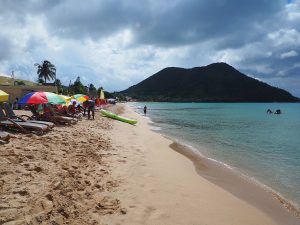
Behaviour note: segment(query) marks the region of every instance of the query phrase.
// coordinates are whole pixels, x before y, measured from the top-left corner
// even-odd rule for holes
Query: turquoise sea
[[[190,146],[198,151],[204,156],[218,161],[234,169],[236,169],[253,179],[269,187],[297,205],[300,205],[300,103],[148,103],[138,102],[129,104],[134,108],[134,110],[142,114],[144,105],[147,105],[148,109],[147,115],[150,119],[154,129],[168,136],[173,139]],[[282,115],[267,114],[265,110],[270,109],[274,111],[281,108]]]

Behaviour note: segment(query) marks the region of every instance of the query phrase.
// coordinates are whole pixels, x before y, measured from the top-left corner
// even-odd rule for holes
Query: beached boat
[[[106,110],[102,109],[100,111],[102,115],[103,115],[110,118],[118,120],[124,122],[134,125],[135,124],[139,121],[135,120],[121,116],[118,115]]]

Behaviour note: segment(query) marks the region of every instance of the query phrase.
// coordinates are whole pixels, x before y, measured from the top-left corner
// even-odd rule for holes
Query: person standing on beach
[[[143,111],[144,109],[144,115],[146,115],[147,111],[147,106],[145,104]]]
[[[93,100],[89,100],[87,101],[88,105],[87,107],[88,109],[88,118],[89,120],[91,115],[89,114],[92,113],[92,117],[94,121],[94,116],[95,106],[95,102]]]
[[[18,100],[20,99],[16,98],[15,100],[13,109],[17,109],[15,110],[19,109],[18,104]]]
[[[82,103],[83,111],[83,116],[87,115],[86,114],[87,109],[88,105],[88,100],[86,100],[86,101]]]

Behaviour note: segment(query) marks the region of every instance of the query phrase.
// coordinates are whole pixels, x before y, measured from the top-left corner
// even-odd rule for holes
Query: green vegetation
[[[0,76],[0,85],[17,86],[21,86],[25,85],[28,86],[47,85],[51,85],[56,86],[59,94],[71,96],[75,94],[85,94],[91,97],[95,97],[100,96],[100,91],[103,90],[103,87],[96,88],[92,83],[87,86],[81,83],[79,75],[73,84],[70,82],[69,86],[65,86],[62,84],[60,79],[56,79],[56,69],[54,65],[47,60],[43,60],[42,64],[37,64],[39,63],[34,64],[37,68],[37,83],[19,79],[13,79],[9,77]],[[105,97],[108,98],[117,98],[121,100],[125,100],[125,96],[120,93],[111,93],[104,91]],[[53,84],[46,83],[46,80],[54,80]]]
[[[58,93],[60,93],[66,95],[67,93],[67,88],[66,87],[62,85],[61,81],[58,79],[56,79],[55,84],[55,85],[57,88]]]
[[[39,80],[40,82],[42,78],[43,79],[45,84],[47,80],[55,80],[56,76],[56,70],[55,66],[49,61],[45,60],[40,64],[36,63],[35,65],[37,68],[37,72]]]
[[[80,80],[80,77],[77,77],[76,81],[72,84],[69,86],[68,90],[68,94],[71,95],[78,94],[78,93],[87,95],[88,93],[88,87],[82,84]]]
[[[38,84],[36,83],[24,80],[18,79],[13,79],[9,77],[0,76],[0,85],[6,85],[10,86],[17,85],[15,86],[22,85],[31,86],[35,86]]]
[[[97,97],[97,91],[96,87],[92,84],[90,84],[88,88],[88,93],[90,97]]]
[[[76,81],[72,84],[70,83],[69,87],[68,87],[61,85],[61,83],[59,79],[57,79],[56,86],[57,84],[58,91],[59,93],[70,96],[76,94],[85,94],[90,96],[91,97],[96,97],[100,96],[100,93],[102,89],[103,91],[103,87],[100,87],[97,89],[94,84],[89,84],[91,85],[87,86],[81,83],[80,78],[81,77],[77,77]],[[122,94],[117,93],[110,93],[104,90],[105,98],[114,98]]]
[[[121,92],[123,94],[141,101],[160,101],[183,102],[294,102],[299,100],[286,91],[269,85],[247,76],[241,73],[226,63],[215,63],[204,67],[198,67],[190,69],[177,68],[173,67],[164,69],[141,82]]]
[[[22,86],[26,85],[25,84],[24,81],[20,81],[16,80],[15,83],[15,85]]]
[[[126,96],[123,94],[119,92],[115,92],[111,93],[108,95],[104,95],[108,98],[113,98],[118,100],[119,101],[127,101]]]

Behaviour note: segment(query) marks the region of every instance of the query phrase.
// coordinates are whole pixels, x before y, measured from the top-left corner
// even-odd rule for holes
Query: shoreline
[[[205,159],[195,155],[185,147],[179,144],[174,142],[160,133],[152,130],[148,119],[136,112],[130,106],[125,105],[124,116],[131,117],[140,120],[136,127],[124,128],[127,126],[114,121],[114,131],[117,135],[126,132],[125,137],[121,138],[129,139],[133,137],[138,140],[128,148],[126,140],[118,140],[118,146],[122,146],[122,154],[126,153],[125,158],[131,159],[130,165],[117,165],[116,174],[120,177],[124,177],[124,187],[115,194],[119,199],[124,200],[124,204],[135,209],[139,208],[134,217],[128,213],[125,218],[119,218],[118,216],[110,217],[108,221],[124,224],[138,224],[152,222],[148,224],[199,224],[199,222],[210,224],[278,224],[291,225],[300,224],[300,220],[288,210],[279,204],[278,200],[261,188],[253,185],[249,187],[249,183],[234,174],[229,172],[229,169],[225,170],[211,160]],[[166,213],[157,213],[157,216],[148,220],[144,220],[139,217],[147,210],[142,211],[146,204],[153,204],[153,211],[163,211]],[[131,151],[137,149],[141,156],[133,155]],[[169,221],[162,216],[165,214],[170,216]],[[136,220],[141,219],[139,223],[131,222]],[[147,178],[142,178],[140,174],[144,174]],[[201,220],[192,217],[199,217],[202,215]],[[146,186],[148,190],[140,190]],[[185,222],[179,223],[183,217]],[[131,136],[131,129],[134,129]],[[169,193],[171,189],[174,193]],[[138,182],[140,186],[136,186]],[[172,208],[171,212],[168,208]]]
[[[159,127],[150,125],[151,130],[160,134],[164,137],[172,141],[173,143],[169,145],[170,148],[187,158],[194,164],[195,170],[200,176],[228,191],[239,198],[249,203],[263,211],[272,217],[276,218],[276,221],[281,221],[284,225],[286,221],[282,217],[289,216],[285,212],[281,210],[281,206],[285,208],[287,212],[292,214],[300,220],[300,210],[298,205],[291,200],[286,198],[280,193],[275,191],[275,190],[261,182],[241,172],[238,168],[234,168],[218,160],[207,157],[194,148],[174,139],[166,134],[160,132],[160,129],[154,129]],[[155,124],[150,117],[146,117],[148,121],[148,124]],[[140,114],[133,109],[133,108],[129,106],[135,113]],[[252,198],[254,193],[257,198]]]
[[[243,180],[254,188],[262,189],[260,190],[268,193],[266,194],[272,194],[273,198],[277,200],[277,202],[300,219],[300,205],[291,199],[287,198],[281,193],[275,190],[270,186],[260,181],[256,178],[249,175],[241,171],[238,167],[234,167],[216,159],[208,157],[204,154],[197,148],[185,143],[184,140],[178,140],[174,137],[172,137],[165,133],[161,132],[162,128],[155,124],[150,117],[146,116],[145,119],[147,119],[149,125],[151,130],[160,134],[164,137],[174,142],[171,147],[171,148],[181,154],[188,158],[195,164],[195,168],[197,172],[201,176],[207,178],[210,182],[214,182],[214,179],[210,179],[210,177],[205,177],[205,174],[201,171],[196,168],[200,165],[196,165],[199,159],[204,160],[205,163],[213,167],[222,168],[228,171],[232,176],[236,176]],[[215,182],[218,185],[234,194],[235,192],[224,186]],[[135,109],[129,106],[134,112],[140,115]],[[243,199],[246,200],[245,196],[239,196]]]
[[[290,213],[299,219],[300,219],[300,210],[293,204],[271,188],[255,180],[237,170],[235,170],[230,167],[226,167],[222,162],[216,161],[201,155],[193,150],[189,147],[177,142],[173,142],[170,146],[173,150],[181,154],[191,160],[195,167],[196,172],[202,177],[228,191],[239,198],[247,202],[263,211],[272,217],[276,218],[276,221],[279,221],[285,224],[284,218]],[[287,212],[287,214],[282,208],[283,207]]]
[[[270,206],[277,203],[281,205],[288,211],[300,219],[300,206],[296,203],[289,199],[279,192],[276,191],[271,187],[258,180],[254,177],[252,177],[242,172],[239,168],[233,167],[223,162],[206,156],[197,148],[191,146],[187,144],[182,141],[179,141],[165,133],[161,132],[161,128],[158,126],[151,126],[156,124],[151,120],[151,118],[147,116],[146,118],[151,130],[160,134],[173,142],[170,146],[170,148],[186,157],[194,163],[195,169],[198,174],[206,179],[211,182],[221,187],[242,199],[261,209],[267,213],[272,210],[266,210],[264,207],[265,203],[259,203],[250,198],[246,191],[239,191],[233,186],[233,182],[238,182],[238,185],[242,186],[242,188],[250,188],[254,190],[265,199],[266,202]],[[220,178],[218,173],[223,174],[223,173],[232,180],[225,183],[225,180]],[[267,199],[266,195],[271,195],[273,199]],[[135,109],[129,106],[135,113],[139,114]],[[207,170],[203,171],[206,166]],[[273,202],[274,199],[277,202]],[[276,216],[279,217],[277,213]]]

